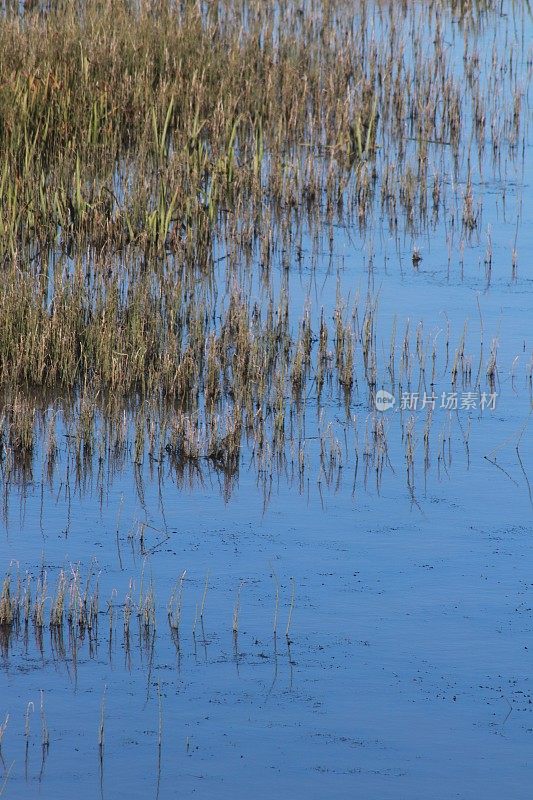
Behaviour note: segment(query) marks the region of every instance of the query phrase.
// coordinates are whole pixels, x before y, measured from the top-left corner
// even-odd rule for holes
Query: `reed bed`
[[[335,308],[321,313],[307,302],[299,317],[285,284],[274,290],[273,271],[301,263],[305,236],[316,253],[332,247],[334,225],[372,235],[376,232],[423,234],[445,217],[452,247],[461,247],[483,229],[483,207],[475,186],[484,171],[505,179],[506,169],[520,159],[526,135],[524,100],[529,73],[520,69],[514,49],[480,50],[484,26],[499,6],[490,2],[414,4],[299,2],[217,0],[213,2],[90,0],[86,2],[7,4],[0,16],[0,146],[4,155],[0,183],[4,211],[0,224],[0,393],[3,484],[30,479],[38,449],[51,482],[58,458],[58,425],[64,425],[77,481],[103,461],[168,462],[177,475],[195,475],[206,463],[223,476],[227,495],[239,470],[243,442],[249,444],[260,475],[270,476],[273,462],[286,464],[293,427],[302,431],[306,405],[316,401],[318,419],[328,392],[341,400],[351,425],[354,402],[366,395],[369,407],[383,382],[375,297],[349,309],[340,294]],[[400,359],[391,344],[388,387],[394,393],[426,384],[429,358],[435,378],[439,356],[419,326],[414,346],[407,330]],[[336,436],[324,424],[320,452],[321,478],[330,482],[342,459]],[[384,432],[374,419],[364,447],[379,480],[389,458]],[[472,384],[469,356],[459,344],[451,368],[452,386]],[[446,29],[453,17],[463,27],[462,60],[446,47]],[[483,372],[493,392],[498,381],[496,343]],[[289,456],[301,479],[306,457],[305,437]],[[492,281],[492,238],[487,232],[485,282]],[[418,269],[423,256],[414,244],[411,264]],[[261,291],[250,291],[250,280],[260,281]],[[516,276],[517,256],[513,246],[512,271]],[[60,596],[54,613],[64,614]]]
[[[233,295],[218,331],[198,342],[190,364],[195,373],[179,405],[156,393],[150,399],[108,396],[93,386],[70,398],[29,396],[19,390],[5,395],[0,437],[3,446],[0,468],[4,490],[4,515],[7,510],[9,486],[30,483],[37,468],[52,491],[58,475],[71,474],[76,493],[96,477],[101,492],[112,474],[131,467],[141,497],[146,476],[158,475],[161,480],[170,473],[179,485],[201,481],[204,473],[211,471],[223,477],[225,494],[230,495],[246,452],[263,481],[290,468],[302,484],[311,456],[318,455],[318,480],[334,486],[344,466],[354,460],[346,454],[348,436],[353,442],[356,461],[359,457],[358,430],[365,431],[361,453],[365,461],[365,483],[372,465],[379,486],[385,469],[392,468],[388,436],[398,428],[375,410],[376,392],[385,390],[397,399],[402,440],[407,412],[441,408],[445,414],[456,416],[459,410],[493,410],[499,387],[498,338],[494,338],[487,353],[484,347],[483,332],[465,325],[455,342],[448,327],[426,331],[422,321],[415,327],[407,319],[401,337],[394,319],[388,351],[375,332],[381,327],[377,299],[369,296],[361,309],[357,298],[349,310],[339,296],[330,327],[322,312],[314,328],[307,304],[298,324],[292,325],[283,296],[277,308],[270,304],[265,314],[238,295]],[[147,553],[145,525],[129,536],[138,544],[141,557]],[[426,420],[424,469],[428,469],[433,417]],[[344,407],[344,420],[330,420],[328,405]],[[57,595],[57,616],[64,614],[64,592]],[[313,423],[306,422],[310,399],[314,406]],[[511,367],[514,382],[519,379],[516,357]],[[520,382],[531,385],[528,365]],[[408,405],[401,398],[411,396]]]
[[[161,607],[156,603],[154,582],[146,580],[144,567],[137,587],[131,578],[123,601],[118,600],[120,594],[115,588],[105,605],[100,606],[98,585],[93,566],[82,582],[80,565],[71,566],[66,570],[60,570],[55,580],[55,590],[46,591],[52,583],[41,570],[40,579],[46,593],[44,598],[37,594],[27,610],[27,595],[21,590],[11,591],[11,586],[31,583],[32,577],[28,572],[24,579],[12,569],[5,574],[3,583],[0,624],[0,652],[5,662],[9,661],[16,642],[21,641],[27,654],[30,648],[30,635],[32,631],[37,650],[43,658],[47,652],[46,633],[54,659],[72,664],[75,675],[83,646],[87,646],[89,659],[98,659],[101,644],[107,643],[108,657],[111,663],[118,646],[124,654],[126,667],[130,669],[133,644],[137,643],[142,662],[151,672],[156,636],[164,636],[166,630],[180,658],[184,653],[183,641],[191,637],[190,620],[185,627],[183,616],[183,604],[187,571],[182,572],[170,594],[165,625],[161,617]],[[266,633],[276,639],[278,618],[282,612],[286,615],[286,639],[290,643],[297,585],[293,577],[286,587],[286,602],[282,604],[282,587],[275,576],[275,594],[271,597],[275,626]],[[243,592],[247,580],[239,580],[236,589],[234,606],[228,601],[226,631],[235,648],[241,626],[241,611],[246,602]],[[197,605],[192,626],[192,644],[196,649],[197,625],[204,644],[210,624],[208,612]],[[49,731],[45,712],[44,697],[42,693],[39,704],[43,747],[49,747]],[[107,615],[109,628],[99,630],[98,619]],[[2,736],[7,724],[7,718],[0,730],[0,755]],[[122,612],[123,625],[117,625],[118,612]],[[253,642],[261,632],[256,626]],[[221,610],[218,603],[217,620]],[[30,722],[28,709],[28,737]],[[123,633],[117,636],[117,629]]]

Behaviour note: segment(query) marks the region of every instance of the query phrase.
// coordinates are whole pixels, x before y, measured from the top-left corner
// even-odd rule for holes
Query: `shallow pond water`
[[[80,476],[68,451],[68,427],[62,426],[57,469],[51,482],[46,479],[45,442],[37,446],[31,479],[4,487],[2,571],[32,575],[34,598],[38,576],[47,576],[47,610],[62,568],[83,592],[87,578],[100,603],[92,630],[18,628],[1,637],[0,722],[8,720],[1,739],[2,794],[7,798],[77,798],[270,797],[352,798],[356,793],[368,800],[530,797],[533,732],[533,571],[531,383],[533,285],[528,259],[533,247],[530,177],[533,173],[533,144],[526,130],[522,152],[498,171],[488,163],[474,173],[474,193],[483,205],[483,224],[462,244],[454,205],[462,190],[449,174],[450,207],[431,225],[401,226],[393,235],[376,203],[371,227],[335,226],[318,249],[308,229],[296,262],[273,269],[274,292],[286,288],[296,320],[309,298],[315,327],[322,311],[331,319],[339,293],[349,310],[356,296],[376,298],[375,332],[380,387],[395,394],[392,407],[378,414],[361,383],[346,412],[343,398],[331,393],[317,414],[316,393],[309,389],[305,418],[305,470],[296,444],[276,470],[258,465],[251,446],[243,445],[238,473],[230,479],[207,460],[179,474],[169,458],[133,466],[129,448],[121,462],[91,458]],[[436,382],[418,378],[410,388],[421,405],[404,409],[386,373],[395,318],[400,343],[409,318],[412,340],[423,321],[423,341],[436,342]],[[482,54],[513,44],[524,87],[527,122],[531,119],[527,96],[533,26],[529,15],[504,1],[504,15],[489,13],[477,41]],[[479,385],[450,382],[450,365],[468,319],[466,345],[473,373],[484,373]],[[387,444],[379,464],[366,448],[380,419]],[[167,603],[181,591],[179,634],[169,626]],[[484,378],[494,341],[498,340],[496,385]],[[463,35],[452,22],[445,38],[460,57]],[[406,431],[412,423],[413,471],[406,460]],[[442,409],[441,396],[458,393],[458,409]],[[252,270],[251,293],[262,302],[261,282]],[[128,636],[124,631],[124,607],[133,607]],[[512,248],[518,251],[516,275],[512,274]],[[221,287],[226,277],[223,260],[217,278]],[[435,408],[421,399],[435,392]],[[458,170],[466,187],[465,164]]]

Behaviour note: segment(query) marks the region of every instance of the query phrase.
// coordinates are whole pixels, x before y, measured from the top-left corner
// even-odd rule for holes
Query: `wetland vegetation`
[[[370,709],[362,710],[367,733],[355,736],[341,709],[351,683],[348,663],[357,662],[357,684],[364,696],[374,670],[391,670],[382,697],[413,668],[431,660],[402,616],[389,631],[407,591],[393,563],[406,557],[395,531],[411,554],[425,549],[413,532],[441,525],[443,539],[419,559],[453,559],[454,572],[440,577],[446,592],[467,591],[456,578],[471,555],[455,527],[500,524],[530,531],[532,459],[528,425],[533,399],[533,344],[530,338],[530,226],[532,21],[529,3],[510,0],[283,0],[38,0],[3,4],[0,14],[0,471],[4,546],[0,611],[3,705],[0,709],[0,796],[66,797],[78,777],[81,797],[172,797],[176,778],[203,797],[239,793],[234,757],[240,747],[250,772],[277,769],[264,791],[348,798],[357,786],[368,797],[426,797],[413,750],[397,759],[394,729],[383,744]],[[469,681],[465,694],[479,707],[474,685],[519,708],[468,660],[448,683]],[[413,576],[420,625],[447,626],[430,587]],[[487,567],[475,561],[473,584],[487,569],[495,581],[494,604],[515,592],[504,556]],[[299,772],[279,753],[294,727],[303,725],[312,744]],[[386,629],[392,643],[412,642],[410,655],[361,657],[368,640]],[[478,618],[501,629],[511,621],[478,590]],[[444,783],[442,796],[476,797],[466,770]],[[214,703],[228,714],[228,729],[201,732]],[[87,764],[61,772],[74,735]],[[442,770],[437,733],[425,761],[432,778]],[[520,759],[529,740],[525,723],[508,735]],[[152,760],[149,783],[137,773],[135,751]],[[531,553],[521,538],[510,555],[531,566]],[[366,560],[371,530],[388,546]],[[335,662],[342,672],[330,696],[325,675]],[[75,703],[86,730],[65,719],[69,703]],[[522,760],[513,797],[527,796]],[[326,715],[327,729],[314,730],[313,712]],[[510,669],[523,701],[530,690]],[[451,741],[457,733],[446,712],[444,725]],[[492,798],[505,770],[483,792]],[[253,729],[249,743],[238,737],[248,724]],[[339,754],[324,767],[328,744]],[[447,694],[434,675],[434,697]],[[266,728],[257,723],[257,708],[267,714]],[[458,739],[470,735],[461,716]],[[179,765],[168,765],[179,741]],[[345,749],[362,749],[354,764]],[[40,714],[40,742],[31,720]],[[514,506],[504,521],[503,502]]]

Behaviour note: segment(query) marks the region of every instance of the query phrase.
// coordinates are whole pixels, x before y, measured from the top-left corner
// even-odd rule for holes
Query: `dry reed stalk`
[[[287,641],[290,645],[291,641],[289,635],[291,626],[295,600],[295,581],[294,577],[291,577],[292,590],[291,591],[291,599],[290,603],[288,616],[286,629],[285,633]]]

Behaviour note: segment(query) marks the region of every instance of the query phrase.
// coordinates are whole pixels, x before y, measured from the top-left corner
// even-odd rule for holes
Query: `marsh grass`
[[[87,571],[87,578],[82,582],[82,571],[79,565],[58,571],[55,592],[49,600],[50,607],[47,616],[41,608],[38,613],[30,606],[29,618],[32,623],[37,651],[42,659],[48,658],[48,646],[55,664],[64,664],[69,674],[77,680],[78,668],[101,659],[100,643],[103,637],[95,623],[91,629],[83,622],[74,624],[69,617],[68,597],[81,593],[80,586],[88,586],[94,575],[94,563]],[[117,648],[123,651],[126,670],[131,670],[132,658],[137,650],[140,668],[146,670],[149,683],[153,668],[156,639],[157,620],[162,610],[155,602],[155,587],[151,579],[147,584],[144,568],[137,584],[130,578],[124,603],[116,603],[119,592],[114,588],[105,610],[94,607],[96,615],[107,613],[109,626],[107,655],[111,667]],[[183,590],[187,571],[183,570],[171,591],[166,608],[168,635],[164,628],[159,632],[162,638],[169,635],[178,657],[196,655],[198,624],[201,630],[203,647],[210,644],[205,635],[204,621],[200,615],[201,607],[198,603],[188,605],[186,611],[192,616],[194,610],[192,634],[187,644],[183,629]],[[252,616],[254,630],[249,633],[249,646],[258,645],[263,635],[260,628],[265,625],[268,638],[273,635],[275,652],[281,591],[276,572],[271,572],[275,585],[275,603],[273,624],[266,617],[260,622],[256,614]],[[28,629],[13,623],[2,626],[2,636],[9,646],[3,646],[2,654],[6,664],[14,657],[14,646],[18,642],[27,656],[31,649]],[[249,581],[240,579],[234,597],[229,600],[231,616],[231,635],[233,647],[238,661],[238,639],[241,633],[242,591]],[[39,701],[43,769],[50,743],[50,735],[45,708],[44,692],[41,691]],[[295,579],[291,578],[291,593],[285,630],[286,640],[291,644],[293,615],[295,603]],[[99,752],[103,759],[105,732],[105,691],[101,704],[98,737]],[[220,583],[215,579],[210,579],[217,596],[216,608],[219,621],[226,612],[223,607],[225,602],[220,596]],[[116,608],[122,609],[124,620],[121,638],[115,636],[113,625]],[[38,706],[32,701],[26,709],[25,723],[26,741],[30,738],[30,715]],[[135,617],[138,621],[138,637],[132,637],[130,626]],[[0,758],[2,738],[8,719],[0,729]],[[6,584],[12,580],[12,574],[8,573],[4,580]],[[18,600],[21,607],[26,601],[22,594]],[[33,602],[40,603],[41,589]],[[86,588],[82,596],[92,597]],[[14,619],[18,612],[13,607]],[[44,636],[45,631],[49,631],[49,637]],[[64,610],[60,614],[61,602]],[[42,617],[42,623],[35,621]]]
[[[78,487],[108,462],[118,471],[129,459],[135,466],[138,491],[142,494],[142,465],[161,475],[165,463],[181,485],[202,480],[207,469],[222,477],[222,490],[228,498],[238,477],[244,444],[249,445],[267,498],[275,470],[284,471],[293,428],[300,432],[291,457],[303,488],[308,446],[303,432],[306,405],[316,400],[318,420],[328,399],[342,402],[349,422],[364,391],[371,409],[381,372],[388,369],[391,391],[425,385],[430,358],[433,381],[448,358],[429,348],[421,326],[413,345],[409,325],[399,346],[394,328],[387,365],[382,364],[376,296],[346,302],[339,289],[334,312],[295,308],[285,283],[274,290],[273,272],[302,264],[305,235],[317,255],[323,246],[332,253],[334,224],[371,236],[384,230],[397,241],[402,230],[413,236],[412,265],[417,270],[424,262],[416,241],[443,217],[450,233],[449,248],[463,249],[483,228],[483,206],[475,183],[484,170],[505,179],[507,165],[516,163],[525,141],[525,84],[509,50],[481,54],[478,39],[497,2],[410,4],[297,2],[217,0],[213,2],[91,0],[84,3],[8,4],[0,16],[0,124],[2,216],[0,222],[0,392],[3,484],[31,482],[38,452],[51,486],[61,457],[61,428]],[[327,424],[320,424],[320,482],[336,486],[345,461],[341,440]],[[366,426],[365,455],[379,486],[388,461],[387,431],[375,418]],[[98,621],[88,595],[74,580],[69,609],[74,624],[90,628]],[[451,367],[452,386],[471,383],[471,361],[461,340]],[[461,26],[463,58],[458,65],[447,47],[445,29],[452,18]],[[52,601],[54,625],[65,613],[67,586],[60,584]],[[47,578],[41,576],[33,615],[42,627]],[[492,283],[494,245],[486,231],[485,285]],[[149,590],[139,618],[145,629],[153,624]],[[496,348],[485,370],[490,387],[497,385]],[[408,482],[414,481],[414,429],[408,444]],[[2,592],[0,616],[10,617],[10,585]],[[429,465],[429,421],[424,437],[424,465]],[[516,241],[510,259],[516,276]],[[249,289],[257,278],[262,291]]]

